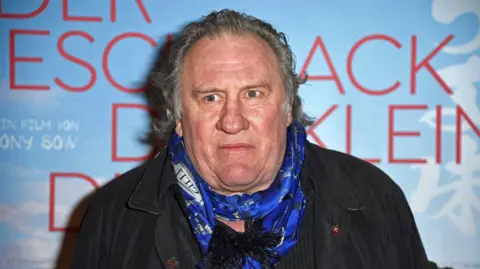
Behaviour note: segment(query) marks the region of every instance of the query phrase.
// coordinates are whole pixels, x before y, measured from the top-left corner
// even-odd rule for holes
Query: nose
[[[217,123],[217,129],[222,131],[228,134],[234,134],[238,133],[243,130],[249,129],[249,124],[247,119],[242,115],[242,108],[241,104],[239,100],[228,100],[225,105],[221,113],[221,117]]]

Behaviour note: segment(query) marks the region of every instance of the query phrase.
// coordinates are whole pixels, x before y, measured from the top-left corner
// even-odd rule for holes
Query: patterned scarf
[[[227,196],[213,192],[207,184],[195,170],[185,151],[182,139],[174,131],[168,142],[170,155],[174,171],[177,177],[181,192],[186,203],[189,220],[201,250],[204,256],[212,251],[212,234],[216,235],[215,219],[233,220],[244,220],[248,223],[257,223],[249,226],[248,230],[255,226],[265,235],[265,231],[271,236],[278,236],[279,240],[272,244],[265,243],[268,237],[258,239],[254,241],[247,239],[238,239],[230,240],[237,245],[239,241],[249,241],[252,245],[264,243],[261,250],[267,252],[268,266],[274,265],[296,244],[303,217],[306,201],[300,185],[300,172],[303,164],[305,153],[306,132],[303,126],[298,122],[294,122],[287,128],[287,140],[285,156],[281,167],[272,185],[266,190],[251,194],[247,194]],[[244,253],[240,268],[263,268],[265,261],[258,261],[261,257],[255,254],[253,249],[258,246],[249,246],[252,251]],[[201,263],[199,267],[204,269],[206,265]],[[227,246],[221,246],[220,252]]]

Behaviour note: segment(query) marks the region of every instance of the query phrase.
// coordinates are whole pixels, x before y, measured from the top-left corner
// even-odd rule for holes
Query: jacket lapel
[[[179,252],[178,248],[180,244],[175,235],[180,231],[176,230],[179,228],[178,222],[174,223],[178,216],[172,216],[172,212],[168,210],[163,213],[156,218],[154,237],[155,235],[155,248],[157,255],[159,259],[162,263],[165,268],[172,269],[176,269],[183,268],[183,259],[179,257]]]
[[[166,210],[157,218],[155,226],[155,248],[158,256],[166,268],[173,269],[179,269],[183,268],[187,269],[194,268],[200,258],[200,252],[198,244],[193,234],[186,215],[179,203],[183,203],[182,197],[177,197],[181,194],[174,189],[179,187],[171,185],[171,195],[166,195],[164,203],[170,207]]]
[[[315,213],[314,212],[315,260],[316,268],[320,269],[333,268],[345,268],[340,264],[348,261],[348,257],[344,257],[343,249],[344,249],[351,231],[352,213],[361,213],[365,208],[361,199],[362,195],[358,193],[348,181],[347,177],[339,167],[337,163],[324,159],[316,151],[311,145],[307,145],[305,171],[312,181],[312,185],[315,193],[314,203]]]
[[[136,188],[132,194],[128,202],[128,206],[133,209],[139,210],[156,216],[155,227],[153,233],[156,253],[164,268],[175,269],[182,268],[178,256],[179,255],[177,246],[180,245],[175,236],[179,231],[174,229],[179,229],[179,217],[181,213],[178,205],[170,188],[176,184],[176,179],[170,164],[168,156],[168,150],[165,148],[151,160],[146,169]]]

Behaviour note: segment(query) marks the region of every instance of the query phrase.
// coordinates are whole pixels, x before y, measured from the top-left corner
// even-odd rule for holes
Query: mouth
[[[252,149],[254,147],[250,144],[246,143],[233,143],[231,144],[225,144],[220,146],[220,149],[224,150],[233,151],[240,151]]]

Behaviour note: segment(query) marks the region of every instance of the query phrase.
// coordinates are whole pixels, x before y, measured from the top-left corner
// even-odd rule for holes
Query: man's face
[[[187,152],[198,172],[215,191],[226,194],[241,192],[252,192],[267,188],[275,177],[282,163],[285,149],[286,129],[291,122],[291,115],[285,111],[282,105],[284,101],[284,89],[277,57],[267,43],[254,35],[234,36],[226,34],[222,37],[206,38],[199,41],[185,57],[181,81],[182,119],[177,123],[176,130],[177,134],[183,137]]]

